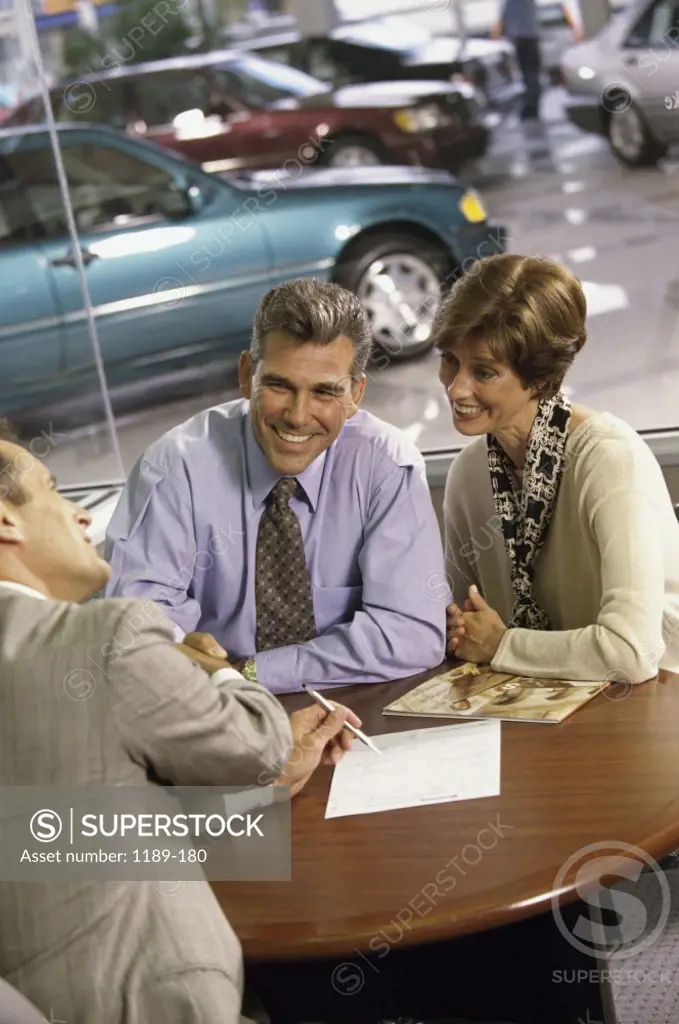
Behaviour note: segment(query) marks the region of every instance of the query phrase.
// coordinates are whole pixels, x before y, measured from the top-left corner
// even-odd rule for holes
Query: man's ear
[[[0,500],[0,544],[11,544],[16,545],[24,542],[24,537],[19,524],[19,519],[11,504]]]
[[[243,351],[240,356],[238,370],[238,375],[239,389],[242,396],[247,399],[250,399],[252,394],[252,380],[254,372],[254,366],[249,352]]]
[[[365,373],[357,380],[352,382],[351,393],[351,403],[347,409],[347,418],[351,418],[357,411],[362,401],[365,389],[366,379]]]

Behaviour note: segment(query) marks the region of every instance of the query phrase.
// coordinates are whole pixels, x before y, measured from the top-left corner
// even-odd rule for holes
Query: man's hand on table
[[[316,703],[308,707],[292,713],[290,718],[293,740],[293,745],[288,763],[276,784],[290,786],[292,796],[296,795],[307,782],[319,764],[336,765],[341,759],[345,752],[351,749],[352,734],[343,727],[346,721],[360,728],[361,722],[354,712],[342,705],[337,704],[332,714]]]
[[[293,797],[300,791],[320,764],[335,765],[351,747],[352,735],[344,726],[347,721],[357,727],[361,727],[361,721],[354,712],[342,705],[336,703],[334,712],[328,713],[320,704],[315,703],[308,707],[292,713],[290,719],[293,742],[290,757],[282,775],[276,780],[276,784],[289,786]],[[210,674],[226,667],[232,667],[240,671],[247,658],[232,662],[227,662],[228,655],[211,634],[193,632],[185,635],[183,643],[177,644],[177,648],[188,657],[196,661]]]
[[[231,667],[236,667],[229,662],[227,652],[216,640],[212,635],[207,633],[192,632],[186,634],[182,643],[176,645],[179,650],[186,656],[199,663],[210,675],[220,669]]]

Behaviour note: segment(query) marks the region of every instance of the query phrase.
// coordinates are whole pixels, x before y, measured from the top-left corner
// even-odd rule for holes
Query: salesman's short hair
[[[262,358],[267,334],[272,331],[282,332],[302,344],[311,342],[321,345],[329,344],[341,336],[349,338],[355,347],[351,371],[352,378],[359,379],[364,374],[372,346],[372,332],[368,314],[355,295],[339,285],[311,278],[300,278],[276,286],[263,296],[255,314],[250,352],[253,363]]]
[[[526,387],[538,389],[545,398],[558,390],[572,362],[586,341],[586,300],[580,281],[566,268],[549,258],[512,254],[500,254],[480,260],[456,282],[438,310],[434,330],[435,343],[442,352],[450,351],[459,342],[486,343],[494,359],[511,367]]]
[[[15,505],[25,504],[29,499],[29,495],[21,485],[19,469],[15,460],[4,455],[0,452],[0,500],[6,500]],[[7,419],[0,417],[0,442],[10,443],[20,445],[20,441],[17,433]]]

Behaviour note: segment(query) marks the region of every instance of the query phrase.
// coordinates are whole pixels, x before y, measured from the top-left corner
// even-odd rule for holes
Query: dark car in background
[[[490,109],[503,115],[519,107],[524,89],[512,46],[505,41],[469,37],[464,41],[452,35],[432,36],[414,23],[385,18],[341,26],[326,36],[303,37],[295,30],[244,41],[238,44],[243,48],[290,65],[336,86],[360,82],[372,82],[399,79],[444,81],[465,80],[477,89]]]
[[[333,90],[326,84],[298,70],[247,53],[220,51],[143,64],[118,67],[55,86],[51,92],[55,115],[58,121],[99,121],[182,154],[200,164],[209,173],[258,168],[282,168],[289,160],[332,167],[378,164],[417,165],[455,172],[486,151],[491,130],[470,86],[422,81],[380,83]],[[38,96],[9,116],[10,126],[42,122],[42,101]]]

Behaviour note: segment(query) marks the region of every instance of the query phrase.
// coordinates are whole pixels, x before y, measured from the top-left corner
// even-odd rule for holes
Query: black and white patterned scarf
[[[556,395],[540,401],[537,414],[529,436],[523,478],[523,490],[519,491],[514,475],[512,463],[495,437],[487,434],[488,462],[496,513],[501,521],[505,545],[511,564],[511,576],[515,602],[509,627],[548,630],[550,623],[545,613],[535,602],[533,595],[534,562],[545,540],[555,507],[563,470],[571,407],[568,399],[560,390]]]

